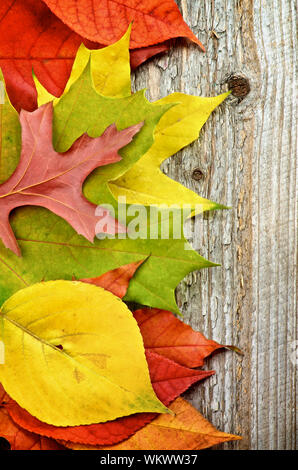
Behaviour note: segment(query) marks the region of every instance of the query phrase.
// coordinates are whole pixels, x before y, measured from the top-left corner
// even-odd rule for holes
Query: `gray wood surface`
[[[223,448],[250,449],[294,449],[296,436],[297,336],[296,271],[297,249],[297,166],[296,77],[295,62],[297,51],[296,0],[179,0],[178,4],[186,21],[206,47],[206,54],[201,54],[195,45],[180,46],[142,66],[133,77],[136,90],[147,86],[149,99],[155,100],[175,91],[210,97],[227,90],[227,78],[233,74],[241,74],[249,80],[251,91],[242,101],[232,96],[214,113],[205,126],[198,141],[167,161],[163,167],[166,174],[205,197],[231,206],[232,210],[206,214],[196,222],[198,229],[192,245],[204,256],[222,266],[189,275],[177,289],[177,299],[187,322],[207,336],[224,344],[236,344],[246,353],[243,357],[228,351],[211,358],[207,365],[218,373],[203,384],[192,388],[186,396],[219,430],[243,435],[243,441],[225,444]],[[203,178],[196,182],[191,176],[196,167],[203,172]]]

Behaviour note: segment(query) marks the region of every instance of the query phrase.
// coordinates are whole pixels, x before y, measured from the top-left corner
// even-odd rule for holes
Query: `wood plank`
[[[296,436],[296,406],[297,364],[292,353],[297,344],[297,307],[295,303],[297,283],[297,125],[295,121],[297,83],[295,65],[297,42],[295,0],[213,0],[206,2],[199,0],[182,0],[177,2],[187,22],[206,47],[207,51],[204,55],[193,45],[178,46],[169,53],[144,65],[134,75],[134,89],[148,88],[148,98],[154,100],[176,91],[205,96],[213,96],[226,90],[228,77],[232,74],[240,74],[249,79],[251,90],[248,96],[240,102],[233,95],[214,113],[205,126],[198,141],[166,162],[163,167],[166,174],[205,197],[229,205],[233,209],[205,215],[197,220],[192,244],[205,257],[221,264],[222,266],[189,275],[177,289],[177,299],[187,322],[207,336],[225,344],[236,344],[245,352],[244,358],[228,351],[209,360],[208,367],[215,369],[217,374],[198,387],[194,387],[186,396],[218,429],[242,435],[243,441],[224,445],[224,448],[263,449],[294,449]],[[191,178],[194,168],[199,168],[205,176],[199,182]]]

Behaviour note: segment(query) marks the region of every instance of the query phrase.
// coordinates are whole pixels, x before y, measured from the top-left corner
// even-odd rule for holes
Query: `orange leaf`
[[[169,408],[175,415],[160,415],[152,422],[140,430],[127,440],[121,443],[111,447],[93,447],[63,442],[68,448],[79,450],[95,449],[110,450],[199,450],[211,447],[224,442],[240,440],[241,437],[221,432],[212,426],[195,408],[182,398],[177,398]]]
[[[132,278],[138,268],[145,260],[143,260],[136,262],[125,265],[108,272],[98,277],[94,278],[88,278],[79,280],[82,282],[93,284],[99,287],[101,287],[109,291],[120,298],[123,298],[125,295],[129,286],[129,282]]]
[[[203,51],[205,49],[184,21],[179,9],[174,0],[103,0],[100,2],[94,2],[94,0],[43,0],[56,15],[75,32],[88,39],[103,44],[110,44],[120,39],[127,29],[130,23],[133,21],[133,26],[131,40],[131,48],[137,48],[144,47],[160,43],[172,38],[185,37],[199,45]]]

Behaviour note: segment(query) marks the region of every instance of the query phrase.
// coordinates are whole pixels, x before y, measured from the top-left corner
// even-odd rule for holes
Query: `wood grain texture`
[[[166,174],[205,197],[231,206],[232,210],[206,214],[195,222],[195,233],[189,224],[185,229],[196,249],[210,260],[221,263],[220,267],[189,275],[177,289],[177,299],[187,322],[207,336],[224,344],[235,344],[245,352],[244,358],[229,351],[211,358],[208,365],[216,370],[217,374],[202,385],[194,387],[186,396],[215,426],[224,431],[243,435],[243,440],[235,443],[225,444],[223,448],[250,449],[295,449],[296,440],[296,394],[297,360],[294,352],[298,348],[297,335],[297,307],[295,303],[297,283],[297,164],[296,79],[295,58],[297,53],[296,0],[179,0],[178,4],[186,21],[206,47],[206,54],[201,54],[196,46],[185,44],[141,67],[133,77],[136,90],[147,86],[149,99],[155,100],[175,90],[197,95],[211,96],[227,90],[227,79],[232,74],[241,74],[249,79],[251,90],[248,96],[240,102],[233,95],[214,113],[205,126],[198,141],[167,161],[163,167]],[[204,176],[199,182],[191,178],[194,168],[199,168]]]

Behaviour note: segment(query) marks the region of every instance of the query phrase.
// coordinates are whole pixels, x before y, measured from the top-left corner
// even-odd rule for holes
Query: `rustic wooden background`
[[[297,47],[295,0],[177,0],[186,21],[206,47],[206,54],[200,53],[195,45],[180,46],[142,66],[133,77],[136,90],[147,86],[149,99],[155,100],[177,90],[196,95],[211,96],[227,90],[227,81],[231,75],[241,75],[249,80],[251,91],[242,101],[232,95],[210,118],[197,142],[164,163],[165,173],[207,198],[232,206],[232,210],[206,214],[198,222],[200,230],[192,243],[201,254],[222,266],[190,275],[181,284],[177,292],[178,303],[185,315],[185,320],[208,337],[225,344],[235,344],[245,352],[244,358],[229,351],[209,359],[207,366],[216,370],[217,374],[198,387],[194,387],[186,396],[218,429],[244,436],[242,441],[223,445],[228,449],[295,449],[296,424],[297,326],[297,312],[295,303],[297,244],[297,128],[295,122],[295,95],[297,86],[295,66]],[[193,169],[200,169],[195,174],[203,177],[194,180]]]

